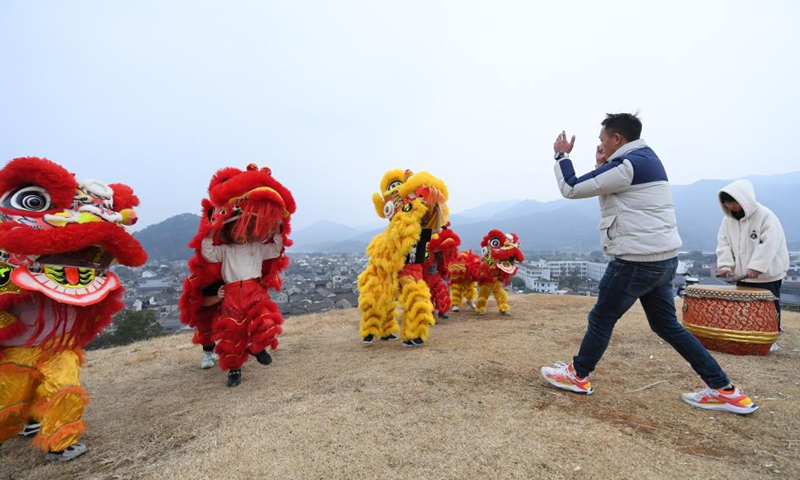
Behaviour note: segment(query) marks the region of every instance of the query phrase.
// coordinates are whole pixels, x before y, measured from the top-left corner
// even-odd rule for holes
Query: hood
[[[730,209],[725,206],[721,200],[721,194],[726,193],[735,199],[742,207],[744,214],[744,218],[750,217],[756,210],[758,206],[755,195],[754,188],[751,182],[742,178],[722,188],[718,193],[718,201],[724,214],[730,217],[731,213]]]

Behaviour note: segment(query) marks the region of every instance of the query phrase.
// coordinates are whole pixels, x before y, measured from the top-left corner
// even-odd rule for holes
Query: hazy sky
[[[552,144],[561,128],[578,137],[574,155],[579,170],[590,170],[603,113],[639,110],[644,124],[643,137],[663,159],[673,185],[705,179],[800,171],[796,141],[800,108],[800,2],[792,1],[439,1],[199,1],[195,0],[75,1],[0,0],[0,162],[21,156],[43,156],[60,163],[81,177],[130,184],[141,198],[139,228],[183,212],[197,213],[212,173],[224,166],[244,167],[251,162],[271,167],[276,178],[292,190],[298,203],[295,229],[325,218],[355,227],[381,225],[370,200],[384,172],[394,167],[428,171],[446,181],[454,214],[486,202],[513,199],[553,200],[559,197],[553,174]]]

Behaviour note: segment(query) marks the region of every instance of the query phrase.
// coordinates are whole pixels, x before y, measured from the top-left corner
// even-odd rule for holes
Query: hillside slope
[[[714,354],[734,381],[741,383],[762,408],[749,417],[698,410],[681,402],[680,393],[700,387],[700,381],[672,349],[650,332],[638,305],[621,321],[608,352],[593,377],[595,395],[578,396],[549,387],[539,378],[538,368],[555,360],[568,361],[578,346],[593,299],[532,294],[511,296],[512,317],[500,317],[491,302],[486,316],[481,318],[463,311],[434,326],[428,346],[418,349],[403,348],[398,342],[360,345],[357,309],[289,318],[273,364],[265,368],[249,360],[241,387],[227,389],[222,371],[198,369],[201,352],[186,335],[166,337],[125,347],[89,352],[83,378],[93,400],[86,411],[88,454],[72,463],[51,465],[23,439],[13,439],[0,448],[0,479],[25,479],[349,479],[515,478],[524,479],[640,479],[661,478],[718,479],[800,478],[800,458],[797,453],[800,408],[800,314],[785,312],[782,349],[766,358]]]

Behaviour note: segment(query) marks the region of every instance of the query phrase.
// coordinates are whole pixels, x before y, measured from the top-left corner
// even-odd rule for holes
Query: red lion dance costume
[[[483,268],[478,282],[479,288],[479,296],[476,310],[479,315],[483,315],[490,295],[494,295],[499,310],[502,315],[510,315],[510,307],[507,300],[508,296],[503,287],[509,284],[511,277],[517,273],[518,268],[514,263],[524,261],[524,257],[519,248],[519,240],[516,234],[512,233],[505,234],[498,230],[491,230],[481,241]]]
[[[478,278],[480,274],[483,264],[480,257],[470,250],[460,252],[449,266],[450,282],[450,288],[452,311],[458,312],[464,300],[471,309],[476,309],[475,301],[478,295],[476,287]]]
[[[133,209],[139,202],[130,187],[120,184],[107,185],[97,180],[79,181],[64,168],[46,159],[28,157],[11,160],[0,173],[0,444],[18,433],[30,418],[42,425],[33,443],[46,451],[48,460],[69,460],[85,452],[87,447],[77,441],[86,428],[81,417],[88,399],[79,379],[84,347],[112,321],[112,315],[124,307],[120,299],[123,291],[118,278],[108,267],[115,262],[130,266],[143,265],[146,255],[139,243],[121,226],[133,224],[137,218]]]
[[[373,238],[367,249],[368,265],[358,278],[359,298],[359,308],[362,314],[360,333],[363,343],[371,344],[376,336],[384,340],[393,340],[397,338],[394,334],[399,328],[396,318],[396,307],[400,304],[403,308],[401,338],[405,346],[422,346],[429,335],[429,327],[435,323],[429,289],[422,277],[422,263],[425,259],[426,245],[434,233],[438,233],[446,222],[448,211],[446,203],[448,196],[447,188],[441,180],[426,172],[415,173],[398,169],[387,172],[380,182],[381,193],[373,194],[373,202],[378,215],[389,220],[387,229]]]
[[[451,298],[447,287],[446,280],[449,275],[449,265],[455,261],[461,241],[458,235],[445,226],[441,232],[433,235],[427,247],[426,258],[422,265],[422,275],[424,280],[429,288],[434,308],[437,312],[437,316],[446,320],[450,318],[447,314],[451,306]]]
[[[250,164],[245,171],[234,168],[225,168],[215,174],[209,185],[209,199],[202,202],[204,211],[197,234],[190,244],[197,254],[189,261],[190,275],[185,281],[180,305],[182,322],[197,329],[192,342],[204,345],[216,344],[215,350],[219,357],[220,368],[229,371],[228,386],[237,386],[241,376],[240,368],[250,355],[255,355],[259,362],[265,365],[272,361],[265,349],[276,349],[283,319],[277,305],[271,301],[267,289],[281,290],[282,284],[279,274],[289,265],[289,259],[283,254],[284,248],[293,244],[288,237],[290,230],[290,216],[297,209],[291,192],[273,178],[270,169]],[[221,306],[203,307],[203,290],[225,279],[225,294]],[[241,249],[261,260],[251,275],[244,274],[230,255]],[[235,245],[237,237],[247,239],[243,244]]]
[[[209,199],[202,199],[201,204],[203,209],[197,234],[189,244],[190,248],[195,249],[195,255],[187,261],[190,274],[184,281],[179,307],[182,323],[195,328],[192,342],[201,345],[207,354],[204,360],[209,359],[209,364],[201,364],[201,368],[212,368],[216,360],[214,352],[215,344],[213,337],[213,323],[220,314],[221,303],[215,299],[207,303],[204,299],[215,296],[223,284],[221,273],[221,263],[208,263],[202,256],[201,245],[202,239],[212,230],[211,223],[215,210]]]

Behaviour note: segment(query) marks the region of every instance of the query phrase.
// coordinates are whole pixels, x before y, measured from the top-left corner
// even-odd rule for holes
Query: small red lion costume
[[[483,264],[480,257],[472,252],[472,250],[469,250],[460,252],[449,266],[450,282],[449,281],[452,310],[457,313],[465,300],[471,309],[476,309],[475,301],[478,295],[476,287],[477,283]]]
[[[142,265],[147,257],[140,244],[123,226],[133,224],[137,218],[132,208],[140,202],[128,186],[120,184],[107,185],[97,180],[79,180],[62,167],[46,159],[27,157],[12,160],[0,172],[0,444],[18,433],[29,418],[41,422],[41,428],[33,443],[46,451],[61,452],[77,443],[86,426],[81,418],[88,399],[79,379],[84,347],[112,321],[112,315],[124,307],[121,298],[123,289],[116,275],[107,268],[113,263],[134,266]]]
[[[510,307],[507,300],[508,296],[503,286],[510,284],[511,277],[517,273],[518,269],[514,262],[524,262],[524,256],[520,250],[519,240],[516,234],[512,233],[505,234],[497,229],[490,231],[481,241],[483,268],[478,282],[479,288],[479,296],[476,310],[479,315],[483,315],[490,295],[494,295],[500,313],[504,315],[510,315]]]
[[[446,227],[443,227],[442,231],[433,235],[427,246],[427,256],[422,265],[422,276],[431,293],[431,300],[435,309],[440,317],[447,319],[447,313],[451,307],[451,301],[446,282],[447,277],[449,277],[449,267],[455,260],[461,241],[460,237],[454,232]]]
[[[283,319],[277,306],[269,297],[267,289],[281,290],[282,284],[279,274],[288,267],[289,259],[281,252],[280,256],[262,261],[261,276],[259,281],[237,282],[225,286],[225,297],[222,304],[203,308],[203,290],[222,281],[222,263],[210,263],[202,256],[202,241],[214,231],[214,245],[227,244],[231,242],[220,227],[230,222],[236,222],[235,231],[247,231],[265,243],[274,240],[273,233],[280,235],[284,249],[293,243],[289,238],[291,215],[297,207],[291,192],[273,178],[270,168],[250,164],[244,171],[231,167],[220,170],[213,176],[209,186],[209,198],[202,201],[203,213],[197,233],[189,245],[197,253],[189,262],[190,276],[185,280],[180,305],[182,323],[197,328],[192,342],[206,346],[216,342],[215,352],[220,356],[219,364],[222,370],[238,370],[249,356],[267,348],[276,349]]]

